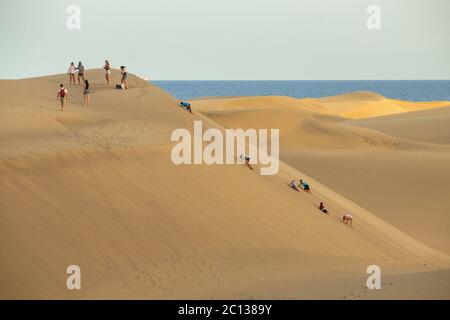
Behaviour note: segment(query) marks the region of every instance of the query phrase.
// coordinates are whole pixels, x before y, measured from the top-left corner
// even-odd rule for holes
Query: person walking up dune
[[[85,82],[85,85],[83,93],[84,95],[84,99],[85,101],[84,105],[88,106],[90,103],[90,85],[87,79],[83,82]]]
[[[80,79],[81,77],[84,83],[85,79],[84,76],[85,68],[81,61],[80,61],[77,68],[75,69],[78,70],[78,82],[79,86],[81,84]]]
[[[64,102],[68,100],[68,93],[66,89],[64,88],[63,84],[60,84],[60,89],[58,91],[57,95],[57,99],[59,98],[61,106],[61,111],[64,111]]]
[[[71,85],[73,80],[73,84],[75,84],[75,73],[76,69],[74,64],[72,61],[71,64],[69,66],[68,70],[69,80],[69,84]]]
[[[311,194],[311,191],[309,185],[306,181],[303,181],[302,179],[298,182],[300,182],[299,187],[300,187],[306,192]]]
[[[105,60],[105,64],[103,68],[105,69],[105,76],[107,83],[108,86],[110,83],[111,68],[108,60]]]

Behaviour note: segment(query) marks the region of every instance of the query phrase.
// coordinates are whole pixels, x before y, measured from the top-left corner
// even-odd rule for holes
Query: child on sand
[[[353,227],[352,223],[353,219],[352,215],[348,214],[345,214],[343,217],[343,222]]]
[[[108,86],[110,82],[111,68],[108,60],[105,60],[105,64],[103,68],[105,69],[105,76],[107,83]]]
[[[76,70],[75,66],[73,62],[71,62],[71,64],[69,66],[68,71],[69,79],[69,83],[72,84],[72,80],[74,85],[75,83],[75,70]]]
[[[127,74],[128,76],[127,71],[125,66],[122,66],[120,67],[121,71],[121,85],[124,89],[128,89],[127,82],[126,83],[127,76]]]
[[[84,94],[84,98],[85,102],[84,105],[88,106],[90,102],[90,95],[89,97],[90,92],[89,87],[90,89],[90,85],[87,79],[83,82],[85,82],[85,85],[83,93]]]
[[[61,111],[64,111],[64,101],[67,101],[68,97],[68,93],[66,89],[64,88],[63,84],[60,84],[60,88],[57,95],[57,100],[58,98],[60,99],[61,107]]]
[[[324,202],[320,202],[319,209],[320,210],[324,213],[328,214],[328,211],[325,207],[323,203]]]
[[[78,70],[78,82],[79,86],[81,84],[80,82],[80,78],[82,78],[84,83],[85,80],[84,75],[85,68],[81,61],[80,61],[77,68],[75,69]]]

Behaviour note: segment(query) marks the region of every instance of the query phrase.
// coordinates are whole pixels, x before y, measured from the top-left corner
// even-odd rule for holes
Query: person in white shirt
[[[69,83],[72,84],[72,80],[74,85],[75,83],[75,74],[76,68],[73,62],[71,62],[71,64],[69,66],[68,71],[69,79]]]

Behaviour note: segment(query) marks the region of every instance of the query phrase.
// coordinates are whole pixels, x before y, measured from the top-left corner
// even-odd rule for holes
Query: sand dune
[[[93,84],[92,106],[81,106],[81,88],[69,87],[70,99],[66,111],[61,112],[55,97],[58,84],[66,80],[64,75],[13,81],[2,81],[0,95],[0,211],[2,222],[0,226],[0,298],[11,298],[322,298],[335,299],[372,297],[364,288],[367,265],[378,264],[392,283],[387,291],[381,290],[375,298],[386,296],[397,298],[407,297],[448,298],[448,288],[442,284],[450,267],[450,257],[400,230],[348,198],[324,185],[317,179],[302,172],[303,168],[282,163],[277,176],[261,176],[241,165],[208,165],[176,166],[170,160],[170,132],[176,128],[192,128],[193,120],[203,120],[206,126],[222,128],[236,122],[249,125],[253,115],[256,125],[270,126],[278,114],[272,110],[279,100],[266,98],[263,112],[258,109],[261,101],[257,99],[243,112],[240,105],[234,109],[211,103],[212,111],[194,109],[194,116],[177,107],[175,99],[159,89],[131,75],[130,90],[113,90],[102,85],[102,70],[88,70],[87,74]],[[427,144],[411,142],[367,129],[340,125],[343,119],[320,107],[287,98],[281,98],[280,120],[275,125],[288,123],[283,141],[290,147],[331,147],[326,140],[336,136],[338,149],[348,140],[355,150],[372,148],[360,135],[371,135],[371,139],[386,140],[379,148],[428,148]],[[82,272],[82,291],[70,291],[65,288],[66,269],[69,264],[80,265]],[[306,177],[313,187],[313,195],[295,192],[286,185],[291,178]],[[414,293],[403,282],[419,279],[427,283],[423,291]],[[346,211],[355,215],[355,228],[350,228],[339,220]],[[290,103],[304,123],[299,127],[288,121],[292,116]],[[330,216],[323,215],[316,207],[322,199],[330,208]],[[297,139],[303,135],[310,137],[306,144]]]
[[[450,179],[450,150],[447,144],[448,129],[450,121],[447,116],[449,108],[442,107],[448,102],[436,103],[423,103],[422,108],[434,106],[431,110],[415,111],[404,111],[400,114],[347,121],[342,115],[348,112],[357,111],[365,103],[381,103],[378,107],[385,112],[389,111],[382,96],[369,93],[355,93],[347,95],[318,99],[301,99],[270,97],[254,97],[195,101],[194,108],[226,127],[257,127],[280,128],[281,150],[281,160],[298,169],[311,175],[404,231],[441,250],[450,253],[450,240],[448,236],[450,229],[448,187]],[[396,101],[405,106],[420,104]],[[345,97],[349,102],[347,106]]]
[[[324,107],[328,110],[347,118],[354,119],[360,119],[373,117],[421,110],[435,108],[450,106],[450,101],[416,102],[404,101],[384,98],[384,97],[380,95],[368,92],[356,92],[338,96],[315,99],[310,99],[312,103],[317,103]]]
[[[381,117],[377,117],[360,120],[352,120],[347,123],[351,125],[373,129],[386,133],[393,136],[424,142],[443,144],[450,144],[450,132],[449,127],[450,119],[450,107],[449,107],[405,113]]]

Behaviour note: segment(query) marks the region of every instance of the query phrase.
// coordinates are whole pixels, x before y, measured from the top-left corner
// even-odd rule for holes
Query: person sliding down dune
[[[300,182],[299,187],[303,189],[305,192],[310,193],[311,193],[310,188],[308,183],[302,180],[300,180]]]
[[[253,168],[250,164],[249,161],[250,163],[250,157],[246,155],[247,156],[240,155],[240,159],[241,161],[245,161],[245,165],[252,170],[253,170]]]
[[[345,214],[343,217],[343,222],[353,227],[352,223],[353,219],[352,215],[348,214]]]
[[[323,203],[324,202],[320,202],[319,209],[320,210],[324,213],[328,214],[328,211],[325,207]]]

